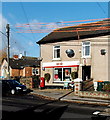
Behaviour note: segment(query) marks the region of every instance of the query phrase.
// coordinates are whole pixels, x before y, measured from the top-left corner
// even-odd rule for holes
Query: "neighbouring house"
[[[9,61],[10,67],[10,77],[14,78],[15,77],[30,77],[34,75],[39,76],[40,72],[40,60],[39,62],[38,58],[30,57],[25,57],[23,56],[19,58],[18,55],[14,55],[12,59],[11,57]],[[1,65],[1,75],[3,78],[7,78],[8,66],[7,60],[8,59],[4,58]]]
[[[44,77],[49,72],[49,76],[47,82],[46,80],[46,85],[63,85],[66,81],[71,82],[73,79],[78,77],[84,81],[92,78],[94,82],[95,81],[110,81],[110,67],[109,54],[110,48],[109,44],[110,38],[110,19],[105,19],[105,20],[89,23],[81,24],[74,26],[66,27],[57,29],[50,33],[36,43],[39,44],[40,48],[40,55],[43,59],[41,63],[41,77]]]

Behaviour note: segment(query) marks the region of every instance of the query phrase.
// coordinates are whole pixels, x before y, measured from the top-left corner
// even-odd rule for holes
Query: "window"
[[[54,71],[54,81],[62,81],[62,68],[55,68]]]
[[[88,41],[86,41],[82,43],[82,57],[90,57],[90,42]]]
[[[39,73],[39,69],[33,68],[32,71],[32,75],[38,75]]]
[[[69,79],[70,81],[71,72],[71,68],[54,68],[54,81],[64,81]]]
[[[54,46],[53,49],[53,58],[55,58],[53,59],[60,58],[60,46]]]

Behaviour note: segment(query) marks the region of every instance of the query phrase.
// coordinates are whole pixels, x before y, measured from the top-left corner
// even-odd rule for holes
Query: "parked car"
[[[0,80],[0,84],[2,84],[2,95],[12,94],[13,95],[15,94],[28,93],[32,91],[29,89],[24,85],[23,85],[17,81],[15,80]]]

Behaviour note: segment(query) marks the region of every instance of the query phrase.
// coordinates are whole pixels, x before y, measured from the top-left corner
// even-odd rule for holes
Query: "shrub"
[[[72,79],[78,78],[78,73],[76,72],[72,72],[71,75]]]
[[[47,82],[49,82],[49,81],[51,77],[52,76],[48,73],[45,73],[44,77]]]

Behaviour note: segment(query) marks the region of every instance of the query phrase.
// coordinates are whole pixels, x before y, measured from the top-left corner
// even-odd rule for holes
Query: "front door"
[[[91,78],[91,66],[82,66],[82,79],[83,81],[87,80]]]

